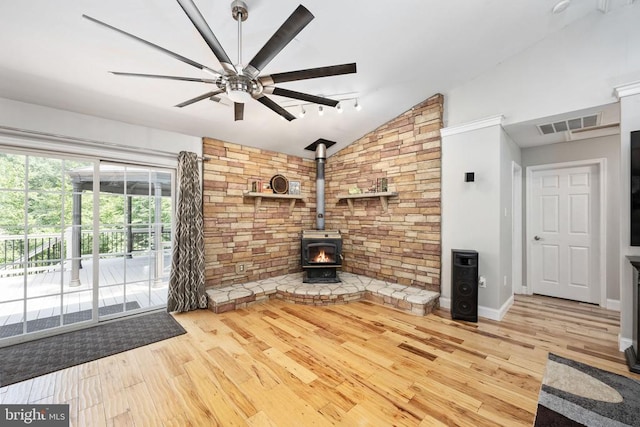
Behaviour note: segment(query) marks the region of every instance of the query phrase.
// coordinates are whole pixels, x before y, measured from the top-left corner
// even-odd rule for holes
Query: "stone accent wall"
[[[340,229],[343,235],[343,270],[405,285],[415,286],[439,292],[440,284],[441,226],[441,145],[440,130],[443,125],[443,96],[438,93],[400,116],[381,126],[327,159],[326,174],[326,229]],[[388,211],[384,212],[379,198],[355,199],[353,215],[350,211],[345,200],[338,202],[338,194],[348,194],[350,188],[356,186],[365,190],[375,184],[375,179],[384,177],[388,179],[389,191],[397,191],[399,196],[388,198]]]
[[[314,228],[315,196],[315,161],[207,138],[203,138],[203,154],[211,159],[203,163],[203,203],[205,238],[205,269],[206,287],[217,287],[263,279],[300,271],[300,239],[302,230]],[[243,193],[249,190],[250,182],[257,179],[268,180],[275,174],[282,174],[290,180],[301,181],[303,201],[296,201],[293,211],[289,214],[289,200],[262,199],[261,206],[256,212],[253,198],[243,197]],[[245,272],[237,272],[236,268],[241,263],[245,268]]]
[[[342,270],[390,282],[420,287],[440,292],[440,131],[442,127],[443,95],[435,95],[329,157],[326,164],[326,229],[341,230],[344,239],[343,250],[345,258]],[[203,154],[211,159],[203,164],[203,204],[205,229],[206,287],[211,288],[253,281],[301,271],[300,260],[300,239],[302,230],[315,228],[316,197],[315,192],[316,161],[212,139],[203,138]],[[304,201],[297,201],[290,215],[288,200],[263,199],[260,208],[256,213],[253,198],[242,197],[252,179],[269,180],[274,174],[282,174],[290,180],[300,180]],[[384,213],[379,198],[354,200],[354,214],[350,212],[345,200],[338,202],[338,194],[346,194],[353,185],[367,190],[381,176],[388,178],[390,191],[397,191],[399,196],[389,198],[388,211]],[[245,272],[235,271],[238,264],[245,265]]]

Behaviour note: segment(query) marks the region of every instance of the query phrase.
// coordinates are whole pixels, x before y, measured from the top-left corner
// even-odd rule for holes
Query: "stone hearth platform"
[[[312,305],[323,305],[344,304],[352,301],[365,300],[404,311],[416,315],[423,316],[430,313],[439,304],[439,293],[430,291],[420,288],[400,285],[354,274],[341,272],[339,276],[342,282],[326,284],[322,283],[316,284],[302,283],[303,276],[301,272],[247,283],[206,290],[209,301],[209,308],[216,313],[221,313],[238,309],[260,302],[265,302],[272,298],[277,298],[292,303]]]

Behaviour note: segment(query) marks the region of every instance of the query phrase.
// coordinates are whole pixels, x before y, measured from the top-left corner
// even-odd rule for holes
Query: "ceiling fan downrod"
[[[240,74],[243,68],[242,59],[242,22],[248,18],[248,10],[246,5],[243,1],[239,0],[234,0],[231,4],[232,15],[234,19],[238,22],[238,62],[237,67]]]
[[[253,98],[254,90],[253,83],[251,79],[245,75],[243,71],[244,67],[242,61],[242,22],[248,18],[248,10],[246,4],[240,0],[234,0],[231,4],[232,16],[238,23],[238,61],[236,65],[237,75],[228,76],[226,80],[226,92],[228,97],[237,104],[239,103],[243,104],[249,101]]]

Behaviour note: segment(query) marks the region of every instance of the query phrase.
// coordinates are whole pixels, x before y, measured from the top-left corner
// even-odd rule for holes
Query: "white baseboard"
[[[606,308],[609,310],[616,311],[620,312],[620,302],[619,300],[615,300],[607,299],[606,304]]]
[[[510,308],[514,303],[514,299],[513,294],[501,307],[500,309],[496,309],[480,306],[479,305],[479,310],[478,315],[491,320],[501,321]]]
[[[619,351],[623,352],[629,347],[633,345],[632,340],[633,339],[623,337],[620,335],[618,336],[619,344]]]
[[[441,296],[439,299],[440,308],[441,307],[446,309],[450,309],[451,307],[451,299],[449,298],[445,298]]]
[[[478,314],[479,316],[487,319],[500,321],[502,319],[514,302],[514,298],[512,295],[503,305],[500,309],[495,309],[482,306],[478,306]],[[451,298],[446,298],[440,297],[439,301],[442,308],[449,309],[451,308]]]

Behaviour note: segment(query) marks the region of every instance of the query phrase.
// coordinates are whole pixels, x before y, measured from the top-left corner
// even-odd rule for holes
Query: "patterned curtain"
[[[183,151],[178,155],[178,168],[177,172],[178,192],[172,260],[172,267],[170,275],[167,308],[168,312],[177,311],[181,312],[194,310],[198,308],[207,308],[207,296],[205,292],[204,267],[204,251],[202,201],[197,154]]]

